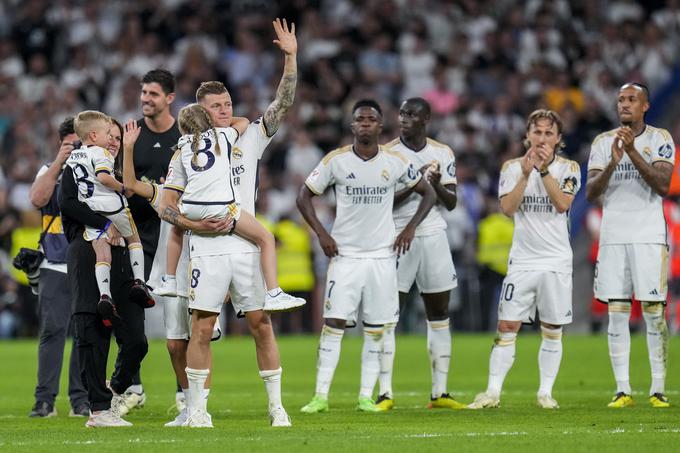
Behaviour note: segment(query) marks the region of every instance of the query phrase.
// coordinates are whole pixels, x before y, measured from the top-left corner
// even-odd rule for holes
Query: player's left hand
[[[397,237],[394,244],[393,248],[400,256],[409,250],[415,235],[415,227],[407,225],[401,233]]]
[[[273,23],[274,29],[278,38],[272,41],[287,55],[296,55],[297,51],[297,40],[295,34],[295,24],[291,22],[290,30],[285,17],[282,22],[278,17]]]
[[[126,145],[134,145],[139,137],[141,130],[136,121],[131,119],[127,121],[124,127],[123,144]]]
[[[623,144],[623,151],[629,154],[635,151],[634,145],[635,135],[632,129],[627,126],[623,126],[617,130],[616,139],[620,139]]]
[[[549,164],[551,159],[551,151],[548,146],[544,144],[539,144],[536,149],[537,161],[537,168],[541,171],[545,170]]]
[[[428,181],[432,186],[439,184],[441,179],[441,173],[439,169],[439,167],[435,168],[431,168],[428,174]]]

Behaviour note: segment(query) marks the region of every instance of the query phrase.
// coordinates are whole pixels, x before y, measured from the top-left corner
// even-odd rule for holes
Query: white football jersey
[[[600,234],[600,244],[645,243],[667,243],[665,221],[662,204],[663,198],[653,191],[651,187],[644,181],[625,151],[623,156],[611,176],[603,197],[603,215]],[[646,125],[644,131],[635,138],[634,145],[636,149],[648,163],[666,162],[674,166],[675,156],[675,147],[671,136],[667,130]],[[604,170],[611,159],[611,147],[615,138],[616,129],[598,135],[591,146],[588,170]]]
[[[425,147],[419,151],[414,151],[407,146],[398,138],[385,145],[389,149],[400,154],[410,161],[417,170],[427,164],[438,163],[440,168],[442,185],[457,184],[455,169],[456,169],[455,158],[452,150],[449,146],[428,138]],[[394,209],[393,214],[397,232],[401,232],[406,226],[416,212],[422,197],[416,193],[411,193],[407,199]],[[436,203],[426,217],[416,229],[416,236],[426,236],[436,234],[442,230],[446,230],[447,225],[443,217],[441,204]],[[403,186],[399,185],[396,190],[402,190]]]
[[[161,219],[158,243],[158,247],[155,254],[149,278],[146,283],[153,288],[158,288],[161,284],[161,277],[166,274],[167,266],[167,243],[172,224]],[[185,233],[181,254],[176,271],[177,293],[179,296],[188,297],[188,291],[189,277],[188,273],[189,257],[188,235]],[[160,196],[163,186],[155,183],[149,183],[154,190],[152,198],[148,200],[154,209],[158,212],[160,200]]]
[[[274,136],[268,136],[264,127],[262,117],[250,123],[250,124],[232,148],[231,161],[231,173],[233,186],[239,195],[241,209],[255,216],[255,204],[257,197],[257,190],[259,182],[259,163],[266,148]],[[219,236],[219,241],[214,237],[205,237],[197,235],[192,235],[191,242],[193,250],[192,256],[223,254],[259,252],[259,248],[251,242],[235,234]]]
[[[514,231],[508,264],[509,270],[547,270],[557,272],[572,272],[572,251],[569,239],[569,221],[568,212],[558,213],[552,203],[538,171],[533,170],[529,176],[523,199],[514,215]],[[581,177],[579,163],[556,155],[548,169],[552,177],[556,179],[562,191],[570,195],[575,195],[579,189]],[[499,199],[514,189],[522,174],[520,158],[507,161],[502,167],[499,183]]]
[[[84,146],[73,151],[66,163],[72,168],[74,179],[78,187],[78,199],[86,204],[93,210],[104,215],[117,213],[127,206],[127,201],[123,195],[108,188],[99,181],[96,175],[102,172],[113,174],[114,170],[114,158],[108,150],[97,146]]]
[[[355,154],[352,144],[328,153],[304,182],[312,192],[318,195],[323,194],[328,187],[334,186],[336,201],[336,218],[331,233],[337,244],[340,255],[352,257],[381,258],[394,256],[393,246],[396,234],[395,226],[392,214],[394,195],[398,183],[410,188],[419,182],[421,176],[413,166],[404,157],[381,146],[377,155],[368,161]]]
[[[165,187],[182,192],[182,204],[211,205],[215,204],[228,205],[237,202],[237,193],[234,189],[231,178],[231,166],[230,161],[234,143],[238,137],[238,132],[232,128],[216,128],[217,138],[211,129],[201,134],[196,157],[192,149],[193,135],[183,135],[178,142],[178,151],[171,161],[179,160],[180,165],[171,165],[168,172]],[[217,143],[221,152],[217,153]]]

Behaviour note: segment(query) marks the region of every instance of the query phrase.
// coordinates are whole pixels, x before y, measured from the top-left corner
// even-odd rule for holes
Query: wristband
[[[542,178],[550,174],[548,169],[543,170],[545,171],[539,171],[539,173],[541,177]]]

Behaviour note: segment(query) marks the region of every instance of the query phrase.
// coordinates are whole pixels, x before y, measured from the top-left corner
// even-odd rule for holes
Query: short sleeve
[[[456,171],[456,166],[455,157],[452,149],[447,146],[445,154],[443,152],[443,158],[440,162],[440,166],[441,178],[440,182],[442,185],[457,184]]]
[[[163,188],[177,191],[183,194],[187,181],[187,175],[181,161],[181,150],[178,150],[170,161],[169,167],[164,186]]]
[[[588,171],[593,170],[604,170],[608,164],[611,157],[607,155],[605,148],[605,141],[601,135],[595,138],[592,144],[588,164]]]
[[[656,141],[654,149],[652,151],[651,163],[658,162],[667,162],[674,166],[675,160],[675,146],[672,138],[668,132],[664,130],[662,130],[658,140]]]
[[[233,147],[237,141],[239,137],[238,131],[232,127],[227,127],[225,128],[216,128],[216,132],[224,137],[225,140]]]
[[[38,171],[35,178],[36,179],[40,177],[46,173],[48,171],[49,167],[48,165],[43,165]]]
[[[112,154],[107,150],[103,148],[99,147],[92,147],[92,161],[95,171],[95,175],[102,173],[112,174],[114,165],[114,158]]]
[[[151,186],[152,190],[152,197],[148,200],[150,204],[154,209],[154,210],[158,211],[161,196],[160,195],[161,191],[165,185],[152,182],[147,183]]]
[[[567,170],[561,179],[560,184],[560,189],[563,193],[574,196],[580,188],[581,180],[581,176],[580,167],[578,163],[570,160]]]
[[[500,198],[506,195],[512,191],[515,187],[519,178],[518,166],[516,165],[505,164],[500,173],[499,181],[498,196]]]
[[[332,173],[332,160],[327,160],[329,161],[322,160],[310,174],[305,181],[305,185],[314,193],[317,195],[323,194],[328,187],[335,184],[335,179]]]
[[[422,176],[415,168],[412,163],[408,162],[404,163],[403,171],[399,178],[398,182],[407,188],[413,187],[421,180]]]
[[[272,140],[276,132],[270,136],[268,134],[265,127],[263,118],[261,117],[249,124],[249,130],[251,127],[256,135],[256,149],[259,160],[262,156],[266,148]]]

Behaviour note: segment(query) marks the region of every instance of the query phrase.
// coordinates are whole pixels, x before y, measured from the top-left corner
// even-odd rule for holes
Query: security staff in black
[[[110,388],[121,396],[131,384],[133,376],[139,371],[140,365],[147,352],[148,346],[144,330],[144,309],[128,299],[133,280],[127,248],[112,246],[111,279],[111,289],[121,320],[113,324],[113,329],[106,327],[97,313],[98,289],[93,270],[96,259],[91,244],[83,239],[84,225],[106,230],[111,238],[115,229],[106,218],[89,209],[85,204],[78,201],[77,186],[71,169],[67,167],[63,173],[59,199],[65,235],[69,242],[66,258],[70,285],[73,296],[73,322],[83,381],[87,389],[92,414],[87,426],[123,426],[119,425],[100,425],[96,423],[126,423],[110,412],[112,393],[106,385],[106,369],[112,329],[116,336],[119,344],[118,364],[111,378]]]
[[[29,417],[48,417],[56,415],[55,400],[58,393],[65,343],[68,334],[72,311],[71,303],[72,299],[67,277],[66,254],[68,243],[62,229],[61,215],[57,199],[61,182],[62,168],[74,147],[74,143],[78,140],[73,128],[73,117],[64,119],[59,128],[60,149],[54,161],[45,165],[39,170],[30,190],[30,199],[33,205],[41,211],[42,221],[41,248],[45,256],[40,268],[38,303],[39,335],[37,383],[35,390],[35,404]],[[70,416],[89,416],[89,408],[87,393],[82,383],[79,364],[74,341],[70,358],[69,377],[69,397],[71,408]]]

